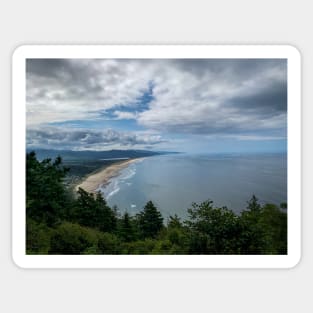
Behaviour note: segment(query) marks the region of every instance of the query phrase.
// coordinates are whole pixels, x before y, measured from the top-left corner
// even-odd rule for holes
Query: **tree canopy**
[[[148,201],[143,210],[139,215],[139,227],[143,238],[155,238],[163,226],[163,218],[161,214],[152,202],[153,201]]]

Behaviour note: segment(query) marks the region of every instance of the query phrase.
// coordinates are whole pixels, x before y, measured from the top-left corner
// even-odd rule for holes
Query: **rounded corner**
[[[302,260],[302,256],[300,252],[299,254],[294,257],[290,260],[290,262],[286,268],[290,270],[292,270],[298,267]]]
[[[12,60],[19,58],[24,56],[29,46],[24,44],[19,44],[21,45],[16,46],[13,51],[12,54]]]
[[[290,55],[295,57],[299,59],[300,61],[302,57],[302,54],[299,48],[296,46],[292,44],[289,44],[285,46],[287,50]]]
[[[20,270],[23,270],[27,268],[23,263],[21,260],[22,259],[14,254],[16,253],[11,253],[11,261],[14,265],[14,266]]]

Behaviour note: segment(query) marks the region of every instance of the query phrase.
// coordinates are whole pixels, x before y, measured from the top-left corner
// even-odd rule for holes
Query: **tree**
[[[258,202],[258,197],[257,199],[255,195],[252,195],[251,199],[246,203],[248,203],[247,210],[253,212],[259,213],[261,209],[261,205]]]
[[[100,192],[99,191],[96,195],[95,202],[95,215],[96,225],[99,229],[100,230],[104,232],[112,232],[116,230],[117,219],[116,215],[116,211],[112,210],[107,204],[106,200],[105,200]]]
[[[75,202],[71,215],[73,220],[74,221],[84,226],[93,227],[98,229],[104,232],[110,232],[116,230],[116,218],[115,213],[107,204],[105,200],[102,196],[100,192],[95,195],[87,192],[83,189],[79,187],[78,193],[78,197]]]
[[[129,242],[135,240],[136,234],[135,236],[135,231],[132,219],[128,213],[129,212],[125,212],[120,221],[118,229],[118,234],[121,239],[125,242]]]
[[[38,223],[30,218],[26,218],[26,253],[29,254],[48,254],[48,253],[50,246],[50,239],[52,230],[51,228],[47,227],[47,225],[42,223]]]
[[[263,206],[261,214],[259,221],[260,226],[264,229],[264,252],[262,253],[269,254],[287,254],[287,214],[279,209],[276,205],[272,204],[267,204]]]
[[[97,238],[94,231],[85,227],[75,224],[66,222],[59,225],[54,231],[51,237],[51,247],[48,254],[74,255],[83,254],[86,249],[91,247],[97,244]]]
[[[164,235],[162,235],[162,239],[166,241],[167,240],[171,241],[172,246],[169,252],[172,254],[188,254],[189,241],[188,238],[188,231],[187,227],[183,225],[183,223],[179,217],[175,214],[174,216],[169,216],[167,227],[162,233],[164,233]]]
[[[179,218],[176,213],[174,216],[171,216],[170,214],[168,221],[168,227],[171,228],[179,228],[183,227],[183,225],[180,218]]]
[[[248,204],[247,209],[241,213],[240,224],[241,224],[242,232],[240,239],[240,243],[242,254],[254,254],[252,255],[264,254],[265,240],[265,230],[263,226],[259,223],[262,211],[261,205],[258,203],[258,199],[253,195],[251,199],[247,202]]]
[[[161,214],[157,209],[152,202],[153,201],[149,201],[145,206],[143,212],[142,211],[139,215],[138,223],[139,221],[139,227],[141,234],[143,238],[155,238],[163,227],[163,218]]]
[[[200,204],[194,203],[190,209],[188,209],[189,219],[185,222],[189,229],[190,235],[190,243],[189,252],[192,254],[233,254],[237,253],[239,248],[238,244],[238,240],[240,236],[240,226],[238,217],[230,210],[225,207],[219,208],[214,208],[211,199]]]
[[[120,243],[117,236],[113,234],[109,233],[103,233],[100,237],[98,241],[98,250],[99,250],[101,254],[121,254],[120,247]]]
[[[68,203],[66,191],[64,187],[63,180],[69,169],[62,166],[62,161],[61,157],[57,157],[53,163],[50,159],[45,159],[40,162],[37,160],[35,152],[31,152],[26,155],[26,210],[27,216],[36,221],[47,223],[47,225],[52,225],[57,221],[63,218],[65,214],[65,209]]]

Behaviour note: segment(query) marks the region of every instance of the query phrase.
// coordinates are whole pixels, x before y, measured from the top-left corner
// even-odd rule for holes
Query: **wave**
[[[136,158],[135,163],[141,163],[146,159],[144,158],[139,158],[141,159],[137,159]]]
[[[100,186],[98,189],[98,191],[100,191],[106,200],[107,199],[108,199],[118,192],[119,192],[120,188],[119,185],[119,181],[117,180],[111,180],[109,184],[105,186]]]
[[[107,200],[117,193],[121,190],[121,183],[125,183],[125,185],[129,186],[132,184],[124,181],[128,180],[133,177],[136,173],[136,168],[134,164],[133,164],[122,170],[121,171],[118,176],[115,177],[110,180],[108,184],[104,186],[100,186],[98,189],[103,195],[106,200]]]
[[[119,180],[127,180],[134,176],[136,174],[136,170],[135,166],[131,165],[130,166],[123,170],[119,176],[117,176],[121,179]]]
[[[110,192],[106,197],[106,199],[108,199],[114,195],[115,194],[119,192],[120,191],[120,187],[117,187],[117,188]]]

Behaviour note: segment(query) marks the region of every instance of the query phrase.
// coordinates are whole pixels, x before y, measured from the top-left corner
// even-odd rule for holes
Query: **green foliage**
[[[173,254],[172,251],[173,245],[170,240],[166,239],[164,240],[159,240],[155,242],[155,245],[153,249],[150,254],[159,255],[165,254],[165,255],[169,254]]]
[[[189,236],[188,227],[184,226],[184,225],[180,218],[176,215],[172,216],[170,216],[168,220],[167,228],[165,228],[161,234],[161,238],[164,240],[168,240],[171,244],[170,254],[188,254],[189,248]]]
[[[259,223],[264,230],[264,235],[265,241],[264,250],[265,254],[287,254],[287,215],[283,212],[276,206],[272,204],[267,204],[263,207],[259,222]]]
[[[124,254],[131,254],[138,255],[147,254],[151,254],[156,244],[156,240],[149,238],[145,238],[147,239],[134,241],[127,243],[124,247]]]
[[[176,214],[173,216],[169,216],[168,221],[168,225],[167,223],[168,228],[179,228],[179,229],[183,227],[183,222],[182,224],[181,218],[179,218]]]
[[[71,211],[71,218],[76,222],[82,225],[90,227],[96,228],[104,232],[113,232],[116,228],[116,224],[117,218],[115,213],[106,203],[100,192],[95,195],[87,192],[81,188],[79,188],[78,193],[78,197],[74,203],[73,207]]]
[[[26,157],[26,206],[27,216],[39,222],[43,222],[49,225],[53,225],[58,219],[63,218],[65,214],[64,209],[67,201],[66,192],[63,183],[64,178],[69,169],[65,168],[61,165],[62,160],[58,156],[53,163],[50,159],[46,159],[41,162],[38,161],[34,152],[30,152]]]
[[[151,201],[146,204],[142,212],[134,216],[128,214],[118,215],[117,210],[108,206],[101,193],[93,194],[79,188],[76,196],[72,195],[64,184],[64,178],[68,170],[62,166],[62,161],[59,156],[52,162],[49,158],[40,162],[36,159],[35,153],[27,153],[26,182],[27,193],[26,204],[26,254],[33,254],[206,254],[287,254],[287,203],[282,203],[280,208],[273,204],[260,205],[254,194],[247,204],[247,208],[238,215],[225,207],[214,207],[213,202],[209,200],[199,204],[194,203],[188,211],[188,218],[183,222],[177,215],[168,217],[167,225],[164,225],[162,215]]]
[[[252,254],[254,255],[263,254],[263,250],[265,245],[265,230],[259,222],[262,212],[261,207],[258,203],[257,198],[253,195],[251,199],[248,203],[247,209],[241,213],[240,223],[241,225],[241,235],[240,239],[241,253],[244,254]]]
[[[78,224],[68,223],[70,222],[65,222],[55,228],[51,236],[51,240],[49,254],[75,255],[83,254],[86,250],[91,248],[97,241],[97,233],[95,230],[89,229]]]
[[[155,238],[163,227],[163,218],[161,214],[157,209],[152,202],[153,201],[149,201],[146,205],[143,210],[139,215],[138,219],[141,236],[144,238]]]
[[[120,242],[117,236],[113,234],[107,233],[102,233],[98,241],[98,249],[101,254],[120,254],[121,249]]]
[[[50,245],[50,236],[51,238],[52,229],[47,226],[46,224],[42,223],[38,223],[32,219],[31,218],[27,218],[26,223],[26,254],[48,254],[49,249]]]
[[[262,207],[257,203],[257,199],[253,196],[252,201],[248,202],[247,210],[242,212],[240,221],[242,229],[240,238],[241,254],[287,254],[287,214],[279,209],[275,204],[266,204]]]
[[[137,224],[136,220],[134,220],[126,211],[120,220],[119,219],[118,230],[118,235],[122,241],[127,242],[133,241],[137,239],[138,239],[138,233],[136,232]]]
[[[253,212],[258,213],[256,212],[260,212],[261,208],[261,206],[258,202],[258,200],[254,194],[251,199],[246,203],[248,203],[247,210]]]
[[[209,200],[199,204],[194,203],[188,211],[190,219],[185,222],[188,227],[190,232],[190,247],[189,254],[236,254],[238,251],[238,239],[240,235],[240,229],[238,217],[230,210],[225,207],[221,208],[213,208],[213,202]]]

